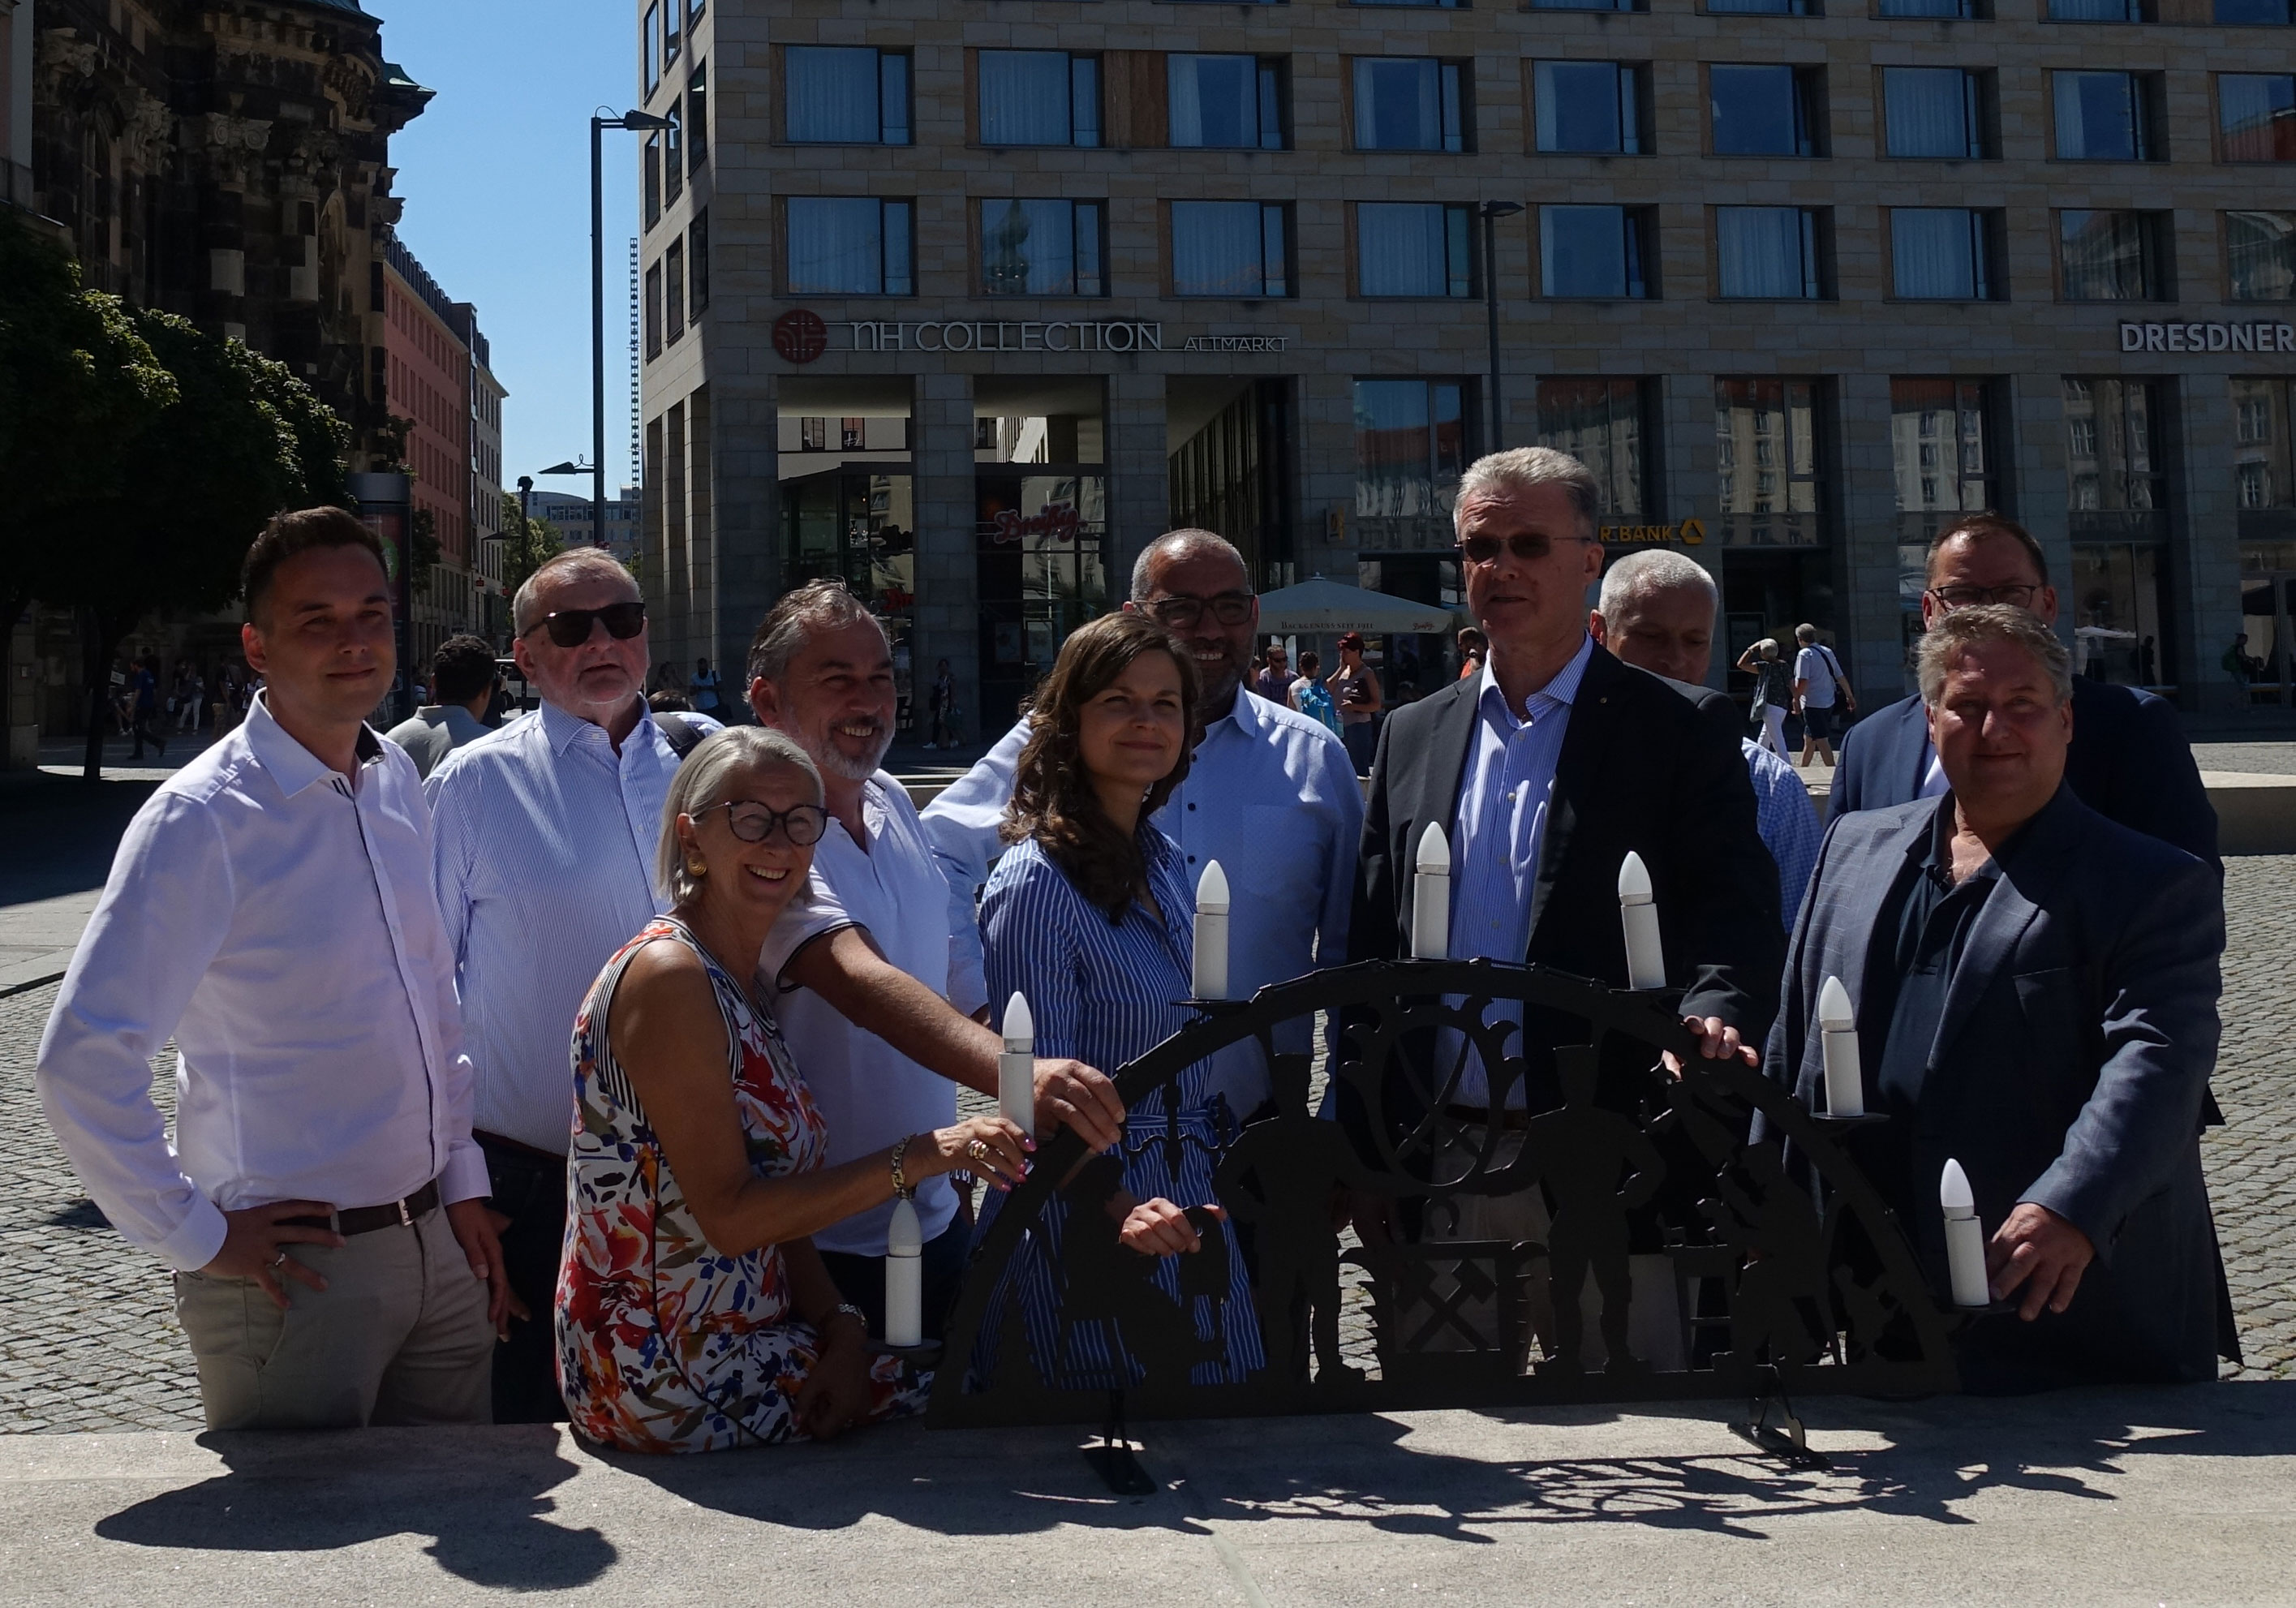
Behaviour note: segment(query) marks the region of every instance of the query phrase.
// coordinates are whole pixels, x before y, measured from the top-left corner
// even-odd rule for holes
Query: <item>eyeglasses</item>
[[[1576,537],[1552,537],[1545,534],[1521,534],[1504,538],[1488,536],[1462,537],[1457,545],[1457,550],[1465,563],[1480,566],[1495,562],[1504,550],[1524,562],[1539,562],[1550,555],[1554,542],[1558,540],[1585,543],[1593,538]]]
[[[593,620],[603,623],[610,636],[616,640],[628,640],[644,629],[645,606],[642,601],[623,601],[595,609],[573,609],[551,612],[527,628],[520,634],[524,636],[546,627],[552,644],[563,649],[581,646],[591,637]]]
[[[696,818],[720,808],[729,811],[729,827],[739,840],[756,844],[770,841],[777,833],[791,847],[808,847],[817,842],[824,833],[828,817],[823,807],[801,803],[779,813],[763,804],[743,800],[716,803],[693,813]]]
[[[1190,629],[1197,625],[1208,609],[1219,625],[1231,627],[1242,624],[1250,618],[1257,600],[1251,593],[1229,591],[1207,599],[1176,594],[1156,599],[1147,607],[1160,624],[1174,629]]]
[[[2028,608],[2036,595],[2045,588],[2036,584],[2013,584],[1988,588],[1971,586],[1953,586],[1929,588],[1926,595],[1936,599],[1941,608],[1948,611],[1965,607],[1992,604],[2005,604],[2020,608]]]

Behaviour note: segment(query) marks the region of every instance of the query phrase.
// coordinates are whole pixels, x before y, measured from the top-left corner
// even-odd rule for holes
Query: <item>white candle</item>
[[[1206,862],[1197,888],[1193,939],[1193,995],[1201,1000],[1218,1000],[1228,997],[1229,971],[1228,920],[1231,900],[1227,879],[1217,859]]]
[[[1639,853],[1629,851],[1622,862],[1618,881],[1629,986],[1636,989],[1663,989],[1667,982],[1658,916],[1650,876]]]
[[[887,1255],[885,1260],[886,1294],[885,1343],[894,1347],[915,1347],[922,1343],[922,1234],[920,1219],[911,1200],[897,1197],[889,1227]]]
[[[1447,959],[1451,858],[1447,839],[1439,823],[1430,821],[1417,843],[1412,903],[1411,956],[1416,960]]]
[[[1004,1048],[998,1058],[998,1095],[1000,1112],[1033,1138],[1034,1094],[1033,1019],[1024,997],[1017,991],[1011,995],[1002,1022]]]
[[[1827,976],[1822,985],[1818,1008],[1824,1062],[1824,1079],[1827,1114],[1840,1119],[1864,1116],[1861,1062],[1853,1007],[1844,985],[1838,977]]]
[[[1952,1301],[1959,1308],[1983,1309],[1990,1302],[1983,1227],[1976,1211],[1972,1187],[1958,1160],[1948,1159],[1943,1169],[1940,1188]]]

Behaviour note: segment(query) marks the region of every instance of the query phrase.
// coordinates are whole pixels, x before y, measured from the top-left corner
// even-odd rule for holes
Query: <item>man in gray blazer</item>
[[[2217,1051],[2224,924],[2215,870],[2189,853],[2104,818],[2063,785],[2073,720],[2069,657],[2055,635],[2026,611],[1996,605],[1958,609],[1933,622],[1920,648],[1920,681],[1929,731],[1951,788],[1946,796],[1836,817],[1791,946],[1782,1010],[1767,1044],[1767,1072],[1813,1106],[1823,1100],[1823,1049],[1815,1011],[1826,977],[1841,978],[1855,1005],[1868,1108],[1892,1120],[1854,1134],[1851,1147],[1944,1290],[1940,1171],[1949,1157],[1966,1169],[1986,1228],[1992,1293],[2018,1310],[1974,1320],[1956,1345],[1966,1387],[2002,1391],[2089,1381],[2185,1381],[2214,1378],[2218,1354],[2238,1355],[2197,1144],[2202,1099]]]

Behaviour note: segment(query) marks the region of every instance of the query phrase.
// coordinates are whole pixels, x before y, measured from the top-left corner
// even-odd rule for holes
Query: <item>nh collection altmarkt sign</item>
[[[851,349],[857,352],[1049,352],[1125,353],[1165,350],[1161,322],[1113,320],[1110,321],[847,321]]]

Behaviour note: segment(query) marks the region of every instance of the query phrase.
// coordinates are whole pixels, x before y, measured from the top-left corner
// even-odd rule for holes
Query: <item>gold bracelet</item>
[[[905,1177],[904,1162],[906,1150],[914,1136],[907,1136],[899,1140],[891,1150],[890,1162],[891,1179],[896,1196],[901,1199],[913,1199],[914,1190]]]

